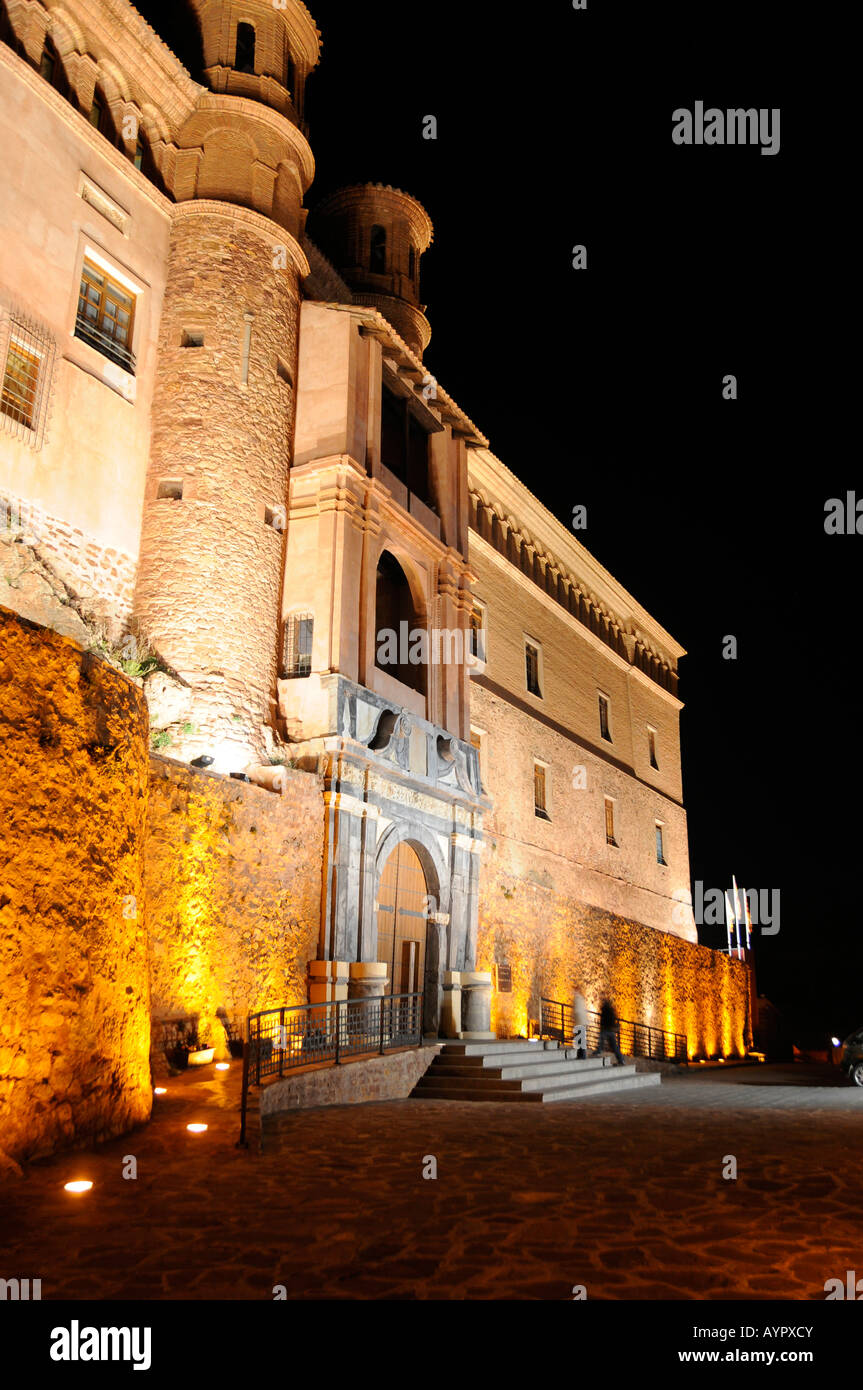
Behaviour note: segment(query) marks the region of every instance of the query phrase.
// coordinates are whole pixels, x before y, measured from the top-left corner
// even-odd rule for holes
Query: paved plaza
[[[0,1238],[5,1276],[42,1278],[42,1298],[270,1299],[280,1283],[292,1299],[418,1298],[570,1300],[578,1284],[589,1299],[824,1299],[824,1281],[863,1267],[860,1208],[863,1090],[849,1086],[825,1065],[700,1070],[664,1078],[661,1086],[620,1096],[544,1105],[406,1100],[288,1112],[267,1122],[263,1152],[235,1149],[240,1067],[227,1074],[187,1075],[169,1081],[150,1125],[120,1140],[29,1165],[24,1177],[0,1185]],[[95,1187],[86,1197],[69,1197],[62,1184],[75,1177],[90,1177]],[[209,1124],[205,1135],[190,1136],[184,1126],[195,1119]],[[137,1159],[137,1179],[123,1179],[124,1158]],[[723,1178],[734,1157],[737,1179]]]

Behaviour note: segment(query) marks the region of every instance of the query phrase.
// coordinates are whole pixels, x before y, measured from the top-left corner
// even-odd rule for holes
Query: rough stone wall
[[[163,1033],[159,1020],[194,1019],[221,1055],[227,1055],[225,1033],[217,1014],[222,1009],[236,1020],[265,1007],[307,1002],[307,962],[318,957],[323,834],[322,782],[313,774],[286,769],[286,791],[280,796],[251,784],[213,776],[153,755],[145,871],[145,913],[150,942],[154,1058],[162,1055]]]
[[[14,610],[35,621],[54,626],[46,610],[44,615],[39,601],[44,587],[35,576],[23,577],[37,565],[44,567],[48,578],[56,581],[55,587],[66,590],[65,603],[70,601],[91,620],[100,623],[113,638],[118,638],[132,610],[137,562],[133,557],[115,548],[103,545],[83,531],[19,499],[0,495],[0,546],[5,541],[27,547],[30,562],[19,564],[10,579],[14,594],[5,596]]]
[[[538,1019],[541,996],[570,1003],[577,987],[584,995],[589,1009],[597,1011],[605,994],[613,1000],[620,1018],[686,1034],[690,1056],[742,1055],[745,1051],[749,985],[747,966],[722,953],[626,919],[506,871],[492,849],[482,867],[477,969],[491,970],[495,964],[509,964],[512,970],[512,992],[492,994],[492,1026],[500,1036],[526,1035],[530,1019]]]
[[[145,698],[128,678],[80,649],[76,643],[0,608],[0,1145],[14,1158],[41,1156],[58,1147],[110,1137],[149,1117],[151,1102],[149,1063],[149,992],[141,872],[148,776],[148,731]]]
[[[443,1043],[366,1059],[359,1059],[343,1065],[320,1067],[265,1084],[260,1092],[260,1113],[262,1117],[300,1107],[353,1104],[404,1098],[408,1096],[441,1050]]]
[[[150,466],[147,480],[136,608],[142,631],[164,659],[195,690],[194,729],[179,752],[184,758],[219,751],[220,744],[236,750],[232,766],[221,760],[219,771],[241,770],[264,751],[263,729],[275,689],[285,526],[268,524],[267,511],[285,510],[293,417],[299,287],[295,270],[280,265],[278,244],[285,236],[273,223],[271,244],[261,232],[268,225],[254,214],[217,203],[191,203],[176,207],[167,286],[161,323]],[[242,381],[247,312],[252,315],[247,385]],[[182,483],[182,499],[158,497],[160,483]],[[183,346],[184,335],[203,335],[202,347]],[[278,374],[281,362],[289,380]]]

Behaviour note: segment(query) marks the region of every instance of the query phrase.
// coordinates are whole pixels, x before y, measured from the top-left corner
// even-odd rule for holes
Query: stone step
[[[431,1081],[424,1085],[422,1080],[411,1094],[411,1098],[500,1103],[551,1103],[569,1100],[582,1100],[594,1097],[653,1086],[661,1083],[660,1073],[639,1073],[627,1068],[626,1073],[583,1081],[576,1085],[561,1085],[535,1091],[505,1090],[495,1086],[484,1087],[464,1085],[444,1088]]]
[[[559,1057],[552,1054],[518,1061],[516,1065],[501,1065],[497,1056],[489,1059],[470,1059],[466,1062],[440,1057],[435,1060],[429,1070],[434,1076],[449,1076],[461,1078],[472,1085],[472,1079],[493,1078],[509,1080],[541,1076],[554,1076],[571,1069],[580,1072],[591,1072],[606,1069],[602,1059],[583,1059],[567,1058],[562,1052]]]
[[[542,1044],[516,1040],[480,1041],[456,1041],[445,1042],[442,1055],[448,1054],[453,1055],[476,1056],[490,1055],[494,1053],[508,1053],[514,1050],[541,1053],[545,1051],[552,1051],[557,1049],[545,1049]]]
[[[618,1075],[586,1082],[576,1087],[557,1087],[540,1092],[543,1102],[548,1103],[564,1100],[579,1100],[589,1099],[593,1096],[654,1086],[661,1084],[661,1077],[660,1073],[630,1071],[626,1074],[618,1068]]]
[[[416,1084],[418,1088],[429,1085],[450,1090],[464,1089],[481,1090],[493,1090],[522,1091],[522,1082],[517,1079],[503,1080],[480,1072],[467,1077],[463,1075],[449,1075],[440,1071],[437,1067],[431,1066]]]
[[[519,1083],[524,1091],[550,1090],[561,1085],[575,1086],[591,1084],[605,1073],[617,1080],[636,1074],[635,1064],[625,1064],[623,1068],[615,1066],[608,1068],[585,1068],[583,1063],[575,1062],[550,1074],[522,1078]]]

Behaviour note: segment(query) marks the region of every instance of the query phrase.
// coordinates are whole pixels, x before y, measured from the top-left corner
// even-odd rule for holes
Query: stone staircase
[[[659,1072],[638,1072],[632,1059],[619,1068],[611,1055],[577,1060],[574,1048],[500,1040],[487,1042],[447,1042],[411,1092],[411,1098],[469,1101],[538,1102],[586,1099],[596,1095],[621,1092],[661,1084]]]

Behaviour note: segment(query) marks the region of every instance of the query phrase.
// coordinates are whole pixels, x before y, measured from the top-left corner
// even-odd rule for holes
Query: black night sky
[[[324,42],[321,66],[309,81],[307,113],[318,172],[306,206],[344,183],[380,180],[415,194],[432,215],[436,239],[423,261],[423,296],[434,333],[426,365],[489,438],[493,450],[567,526],[576,503],[589,509],[583,542],[688,650],[681,672],[683,767],[693,881],[781,891],[780,931],[755,940],[759,988],[786,1012],[798,1044],[863,1026],[861,935],[853,886],[857,829],[850,786],[857,774],[857,580],[863,539],[824,533],[824,500],[863,487],[836,425],[851,378],[831,325],[843,300],[852,180],[837,180],[828,160],[844,101],[809,103],[798,66],[807,42],[787,5],[601,4],[576,12],[567,0],[514,8],[483,3],[310,0]],[[671,141],[671,111],[700,101],[716,107],[781,108],[781,150],[774,157],[748,147],[677,147]],[[196,57],[176,4],[142,3],[139,7],[195,73]],[[587,245],[588,271],[571,269],[571,247]],[[739,400],[722,400],[724,374],[737,375]],[[703,942],[722,945],[725,926],[699,929]],[[722,659],[723,636],[737,637],[738,660]],[[437,141],[421,137],[426,114],[438,119]]]

